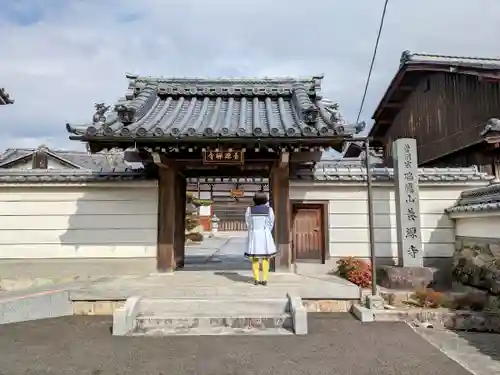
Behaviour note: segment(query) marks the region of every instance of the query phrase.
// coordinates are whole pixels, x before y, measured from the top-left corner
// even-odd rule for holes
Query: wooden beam
[[[274,235],[278,253],[274,261],[274,270],[284,270],[289,271],[291,268],[291,249],[290,226],[291,215],[289,195],[289,164],[280,169],[280,164],[276,163],[272,169],[270,178],[271,182],[270,184],[271,190],[273,207],[275,214],[275,220]]]
[[[288,165],[290,161],[290,156],[289,152],[281,152],[279,158],[278,167],[281,168],[286,168]]]
[[[186,178],[201,177],[208,177],[225,178],[229,176],[232,177],[259,177],[266,178],[269,174],[269,170],[251,170],[231,169],[227,169],[222,167],[215,169],[204,169],[206,170],[195,169],[191,170],[187,169],[183,170],[182,173]]]
[[[397,109],[402,107],[403,105],[403,103],[401,102],[388,102],[385,106],[385,108],[390,108]]]
[[[397,89],[397,90],[402,91],[413,91],[414,89],[414,87],[410,85],[402,85],[404,86],[399,86]]]
[[[184,268],[185,254],[185,228],[186,206],[186,190],[187,186],[186,179],[181,175],[177,173],[175,179],[176,179],[175,186],[175,206],[170,210],[170,215],[175,216],[174,241],[174,262],[173,269]]]
[[[176,197],[175,191],[176,177],[176,173],[173,169],[160,168],[158,175],[159,192],[158,193],[158,228],[157,251],[157,272],[172,272],[175,268],[174,250],[176,215],[173,214],[172,209],[175,205]]]

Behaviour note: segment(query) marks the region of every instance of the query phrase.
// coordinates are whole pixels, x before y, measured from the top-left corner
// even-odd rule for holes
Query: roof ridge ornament
[[[96,103],[94,104],[95,110],[95,112],[92,119],[92,123],[95,125],[103,125],[106,121],[106,113],[109,109],[112,106],[108,106],[103,102],[99,102],[101,103]]]

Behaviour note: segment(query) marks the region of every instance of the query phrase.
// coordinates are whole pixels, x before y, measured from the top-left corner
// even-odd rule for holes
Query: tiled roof
[[[435,54],[423,53],[413,53],[410,51],[404,51],[401,56],[400,61],[401,66],[405,65],[420,64],[424,63],[431,64],[435,66],[463,67],[490,70],[500,70],[500,58],[496,58],[472,56],[459,56]]]
[[[364,123],[349,125],[342,121],[336,106],[322,97],[320,92],[322,76],[317,76],[302,78],[216,78],[212,79],[194,78],[158,78],[133,76],[129,75],[130,85],[125,97],[115,105],[113,111],[107,115],[96,113],[92,123],[80,126],[66,125],[67,131],[72,134],[71,139],[92,139],[110,137],[121,139],[138,139],[175,140],[181,138],[218,138],[222,137],[259,138],[272,138],[352,135],[364,130]],[[103,104],[95,109],[105,108]]]
[[[6,92],[4,88],[0,88],[0,105],[11,104],[15,103],[14,102],[14,100],[10,99],[10,95]]]
[[[383,138],[390,128],[386,123],[380,123],[381,120],[387,121],[391,124],[401,108],[397,109],[387,105],[391,102],[403,103],[406,98],[411,94],[413,90],[407,90],[408,87],[416,88],[415,83],[425,75],[440,72],[454,74],[464,74],[482,77],[487,81],[491,80],[500,81],[500,58],[457,56],[422,53],[413,53],[410,51],[404,51],[401,56],[399,67],[390,84],[377,106],[371,118],[376,121],[369,132],[369,136],[377,138]]]
[[[45,183],[50,182],[73,183],[146,179],[146,175],[142,171],[132,170],[124,164],[122,158],[117,157],[113,166],[111,166],[105,153],[92,154],[78,151],[56,150],[50,149],[50,153],[70,161],[81,168],[75,169],[29,169],[25,170],[19,169],[2,169],[1,166],[33,154],[37,149],[7,149],[0,157],[0,183]],[[335,152],[323,152],[320,159],[311,169],[303,168],[294,172],[292,179],[299,180],[322,181],[326,182],[335,181],[365,181],[366,171],[363,158],[356,157],[350,158],[342,158]],[[469,168],[421,168],[419,178],[420,182],[440,182],[485,181],[491,180],[491,176],[478,172],[477,167]],[[393,177],[393,168],[379,167],[378,160],[374,160],[373,177],[374,181],[391,181]],[[200,182],[221,182],[221,178],[202,178]],[[244,182],[242,178],[229,178],[229,180]],[[190,179],[190,183],[194,183],[194,179]],[[256,181],[253,178],[247,181]]]
[[[366,168],[359,166],[348,166],[324,163],[318,163],[313,170],[298,170],[296,173],[296,179],[300,180],[331,181],[366,181]],[[475,166],[468,168],[419,168],[419,182],[455,182],[478,181],[490,181],[492,177],[484,173],[479,172]],[[380,168],[376,167],[372,169],[372,176],[374,181],[392,181],[394,178],[394,172],[393,168]]]
[[[480,134],[482,137],[486,137],[492,133],[496,133],[499,134],[500,132],[500,119],[496,118],[490,118],[486,123],[483,129]]]
[[[50,149],[44,146],[40,146],[38,149],[32,148],[8,148],[0,157],[0,167],[31,157],[36,151],[41,149],[47,153],[50,156],[64,163],[79,169],[87,169],[95,171],[110,171],[114,169],[123,170],[127,169],[127,165],[124,163],[122,158],[114,158],[116,164],[110,165],[108,156],[104,152],[92,154],[87,152],[66,150]]]
[[[447,209],[446,212],[451,213],[473,212],[484,211],[492,211],[500,209],[500,181],[495,180],[488,186],[469,190],[462,192],[460,198],[455,205]]]
[[[122,181],[143,180],[147,178],[143,172],[130,171],[110,171],[100,172],[88,170],[0,170],[0,183],[77,183]]]

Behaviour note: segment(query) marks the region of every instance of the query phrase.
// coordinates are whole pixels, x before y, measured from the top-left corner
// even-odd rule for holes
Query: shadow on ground
[[[485,355],[489,356],[492,360],[500,362],[500,334],[490,333],[478,333],[472,332],[454,331],[456,335],[467,341],[470,345],[474,347],[480,352]]]
[[[232,281],[245,283],[249,283],[253,281],[253,277],[242,275],[236,272],[219,272],[221,271],[213,273],[215,274],[215,275],[224,277]]]
[[[352,374],[361,375],[440,375],[450,373],[457,375],[471,375],[423,339],[405,324],[391,322],[364,324],[352,319],[335,319],[327,316],[311,314],[309,336],[194,336],[155,338],[131,337],[114,337],[109,334],[112,318],[94,317],[71,317],[51,319],[0,326],[0,373],[12,375],[40,374],[63,375],[69,374],[130,375],[183,375],[187,374],[210,375],[227,375],[231,374],[252,375]]]

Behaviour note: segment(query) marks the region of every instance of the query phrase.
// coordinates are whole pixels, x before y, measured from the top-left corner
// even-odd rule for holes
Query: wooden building
[[[158,224],[157,267],[160,272],[184,267],[184,211],[187,179],[195,177],[269,177],[269,191],[276,218],[275,238],[279,252],[274,264],[278,268],[289,268],[292,261],[290,232],[291,210],[289,195],[290,176],[296,165],[314,161],[305,157],[293,158],[292,154],[309,155],[329,147],[342,151],[345,142],[364,129],[364,124],[348,125],[338,119],[337,106],[323,100],[321,93],[321,76],[301,78],[270,78],[214,79],[156,78],[128,75],[129,87],[123,99],[113,106],[113,111],[107,116],[110,106],[98,102],[92,123],[79,126],[66,125],[71,139],[86,142],[90,152],[112,149],[128,150],[129,157],[140,159],[149,173],[158,179]]]
[[[14,102],[15,101],[11,99],[9,94],[6,92],[4,88],[0,88],[0,105],[13,104]]]
[[[493,174],[498,163],[497,151],[498,143],[486,143],[483,132],[488,120],[500,116],[500,59],[476,58],[467,58],[422,54],[414,54],[406,50],[402,55],[399,68],[373,115],[374,124],[370,132],[385,149],[386,163],[391,164],[391,142],[402,137],[417,138],[419,165],[425,167],[465,167],[477,164],[482,171]]]

